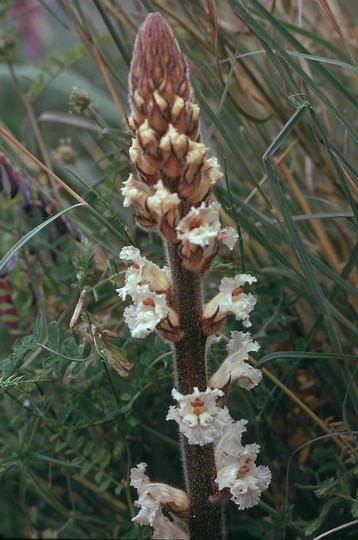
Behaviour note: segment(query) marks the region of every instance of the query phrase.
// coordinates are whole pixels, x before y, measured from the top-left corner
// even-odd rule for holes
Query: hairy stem
[[[205,391],[207,387],[205,348],[206,338],[202,332],[202,306],[201,279],[199,273],[189,271],[184,268],[175,248],[171,243],[167,247],[169,263],[172,277],[172,299],[173,307],[179,316],[184,334],[183,340],[173,344],[175,383],[177,390],[184,395],[192,392],[194,387],[198,387],[200,391]],[[207,444],[203,446],[188,444],[187,438],[181,437],[182,458],[187,492],[191,500],[191,517],[189,525],[191,538],[197,540],[219,539],[224,538],[224,531],[223,514],[221,505],[210,503],[210,496],[216,492],[215,484],[216,470],[213,444]]]

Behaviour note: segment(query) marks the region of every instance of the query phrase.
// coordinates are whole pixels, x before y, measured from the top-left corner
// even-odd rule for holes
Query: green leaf
[[[107,467],[111,460],[111,456],[109,452],[108,452],[99,464],[100,469],[103,470]]]
[[[32,333],[36,341],[40,341],[43,330],[43,322],[44,320],[43,315],[42,313],[38,313],[35,324],[35,326]]]
[[[84,460],[84,457],[82,456],[78,456],[76,457],[71,461],[71,465],[76,466],[77,466],[82,464]]]
[[[80,361],[82,362],[77,362],[75,363],[73,368],[71,371],[71,377],[74,378],[75,378],[83,372],[87,366],[85,361]]]
[[[51,366],[57,361],[61,360],[61,358],[57,355],[52,355],[43,360],[42,365],[43,368],[47,368]]]
[[[352,515],[353,517],[358,518],[358,502],[354,502],[352,505],[351,509]]]
[[[62,345],[62,351],[64,355],[70,358],[76,359],[79,355],[77,342],[74,336],[68,336],[63,340]]]
[[[67,441],[64,441],[58,440],[54,448],[56,450],[54,451],[58,453],[65,449],[67,446]]]
[[[101,469],[100,471],[97,472],[95,476],[95,481],[98,485],[100,483],[103,477],[104,473]]]
[[[331,499],[324,505],[318,518],[312,521],[312,522],[306,529],[305,534],[308,536],[312,535],[322,524],[333,507],[338,505],[342,503],[342,498],[338,497],[335,497]]]
[[[90,442],[87,442],[83,450],[83,455],[87,457],[92,451],[94,447],[94,442],[92,441],[88,441]]]
[[[267,149],[263,155],[263,159],[267,159],[275,153],[278,148],[282,145],[296,125],[302,118],[306,114],[309,104],[305,103],[296,109],[296,110],[281,130],[276,136],[274,140]]]
[[[29,335],[17,339],[14,345],[14,351],[6,358],[0,362],[0,369],[3,374],[7,377],[13,373],[16,369],[22,360],[22,359],[29,351],[33,349],[36,343],[35,337],[33,335]]]
[[[106,477],[101,483],[99,487],[99,491],[103,493],[104,492],[105,492],[111,483],[112,480],[111,477]]]
[[[94,464],[92,462],[88,462],[81,468],[80,475],[84,477],[85,476],[89,473],[92,468]]]
[[[96,464],[102,461],[107,453],[108,453],[108,450],[105,448],[103,447],[99,449],[92,455],[92,462]]]
[[[123,486],[119,485],[121,486],[118,486],[116,487],[114,492],[116,496],[119,496],[123,490]]]
[[[123,393],[122,395],[121,393],[120,400],[125,402],[127,401],[129,401],[133,398],[132,397],[131,395],[127,393]]]
[[[79,449],[83,446],[84,442],[84,438],[85,437],[81,436],[76,440],[74,447],[77,450],[81,450]]]
[[[49,412],[53,405],[54,397],[53,395],[48,395],[45,400],[42,409],[43,413],[46,414]]]
[[[143,351],[140,355],[139,362],[144,366],[149,366],[153,360],[153,355],[148,351]]]
[[[47,333],[48,331],[48,345],[52,350],[57,351],[59,350],[60,340],[60,330],[57,321],[51,321],[48,326]]]
[[[129,416],[126,416],[126,419],[129,426],[134,427],[137,425],[137,421],[135,417],[131,415],[127,415]]]
[[[80,409],[88,418],[92,418],[97,417],[98,413],[97,409],[93,403],[93,401],[83,394],[81,392],[77,397],[77,402]]]
[[[67,420],[71,413],[73,408],[73,404],[71,401],[67,401],[59,410],[57,416],[58,420],[63,423]]]

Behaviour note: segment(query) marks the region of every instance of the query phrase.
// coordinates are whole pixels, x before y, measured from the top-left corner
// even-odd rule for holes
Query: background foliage
[[[239,249],[232,255],[222,254],[206,283],[206,298],[214,295],[221,276],[248,270],[258,277],[252,332],[262,347],[254,360],[264,371],[264,381],[252,394],[235,387],[229,397],[233,417],[250,419],[246,442],[260,442],[262,463],[271,467],[274,479],[258,507],[240,513],[230,502],[227,513],[228,538],[263,538],[354,538],[358,517],[357,484],[357,403],[354,379],[357,356],[357,173],[353,165],[357,100],[353,90],[357,73],[354,28],[354,2],[282,0],[176,1],[57,0],[39,1],[1,1],[0,68],[0,223],[1,246],[0,315],[0,471],[1,537],[51,538],[148,538],[149,531],[134,528],[130,520],[135,513],[128,481],[131,466],[146,460],[151,479],[182,487],[176,427],[164,421],[169,406],[172,381],[169,346],[155,336],[134,341],[122,321],[123,307],[114,290],[122,283],[124,269],[117,256],[121,247],[133,242],[158,263],[165,263],[159,240],[136,229],[130,213],[123,208],[120,188],[130,172],[128,153],[130,138],[126,127],[128,71],[135,32],[149,10],[159,10],[171,24],[189,61],[196,97],[202,109],[202,137],[222,163],[227,177],[215,194],[223,206],[222,221],[237,226],[241,236]],[[71,318],[82,289],[87,291],[78,332],[68,333]],[[224,343],[211,350],[210,370],[226,356]],[[230,320],[227,330],[237,328]]]

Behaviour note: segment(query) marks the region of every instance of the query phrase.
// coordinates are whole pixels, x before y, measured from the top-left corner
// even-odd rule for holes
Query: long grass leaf
[[[334,154],[333,150],[331,146],[327,135],[322,125],[319,121],[317,116],[313,108],[310,108],[310,112],[313,123],[323,142],[327,150],[329,156],[336,171],[347,199],[357,220],[358,220],[358,210],[345,177],[343,173],[340,165]]]
[[[351,59],[348,55],[333,43],[333,42],[326,39],[320,34],[309,29],[303,27],[299,27],[296,25],[286,21],[279,19],[279,22],[282,27],[289,31],[288,36],[289,34],[290,39],[293,39],[293,33],[310,38],[313,43],[317,43],[333,53],[338,57],[345,63],[349,63]],[[298,39],[296,40],[301,43]]]
[[[288,55],[303,58],[309,61],[316,62],[314,66],[317,72],[327,80],[342,95],[344,95],[356,108],[358,105],[357,100],[352,96],[335,76],[322,65],[325,63],[335,65],[339,67],[353,71],[354,73],[358,73],[358,69],[356,67],[349,63],[349,57],[347,62],[341,62],[338,60],[318,56],[309,54],[309,51],[304,47],[300,41],[295,38],[291,33],[287,31],[284,24],[261,6],[259,11],[265,19],[269,20],[272,27],[276,29],[296,50],[286,50]]]
[[[274,154],[277,150],[287,138],[296,125],[302,118],[306,113],[309,106],[305,103],[301,104],[289,119],[270,145],[269,146],[263,155],[263,159],[267,159]]]
[[[358,361],[358,356],[356,355],[339,354],[331,353],[318,353],[314,352],[294,351],[279,351],[281,352],[270,353],[261,358],[255,365],[255,367],[260,367],[270,362],[274,362],[287,361],[287,359],[296,359],[300,360],[304,359],[315,360],[353,360]]]
[[[247,7],[237,0],[228,0],[239,17],[247,24],[260,40],[265,49],[271,51],[270,57],[273,61],[276,68],[278,68],[278,62],[273,59],[279,56],[290,66],[325,105],[343,126],[355,141],[358,142],[358,134],[352,125],[343,115],[335,104],[331,100],[318,84],[313,80],[308,75],[297,62],[295,62],[278,41],[274,39],[258,21],[249,12]],[[264,13],[268,18],[269,12],[263,8],[264,7],[254,0],[251,1],[257,9]],[[279,72],[282,74],[282,70]]]
[[[0,273],[9,261],[17,252],[20,249],[43,229],[51,223],[60,217],[64,214],[75,208],[83,206],[81,203],[77,203],[57,213],[30,231],[17,242],[6,254],[0,261]]]
[[[312,255],[310,258],[313,265],[317,267],[317,268],[334,282],[339,288],[344,290],[356,298],[358,298],[358,290],[353,287],[344,279],[331,270],[330,268],[321,261]]]
[[[281,187],[277,178],[273,171],[273,167],[271,163],[264,159],[264,167],[277,202],[289,232],[289,237],[300,265],[306,278],[307,284],[310,289],[312,294],[315,299],[320,311],[324,315],[328,333],[332,343],[335,352],[340,353],[340,344],[325,298],[312,267],[307,251],[297,230],[288,207]]]
[[[345,88],[336,77],[321,64],[323,63],[329,63],[338,65],[341,64],[341,67],[352,70],[354,73],[358,73],[358,69],[348,62],[342,63],[333,59],[332,60],[318,57],[314,55],[310,55],[308,50],[304,47],[300,41],[294,38],[292,34],[286,30],[284,25],[260,4],[258,4],[256,0],[253,0],[257,12],[261,13],[265,20],[269,20],[270,24],[290,43],[290,45],[296,49],[295,51],[286,51],[288,55],[300,57],[310,60],[316,61],[315,67],[317,71],[331,83],[332,87],[335,87],[338,92],[343,95],[356,107],[358,106],[357,100]]]
[[[333,351],[338,354],[342,354],[342,349],[337,330],[332,318],[333,306],[329,306],[321,288],[315,273],[312,268],[309,256],[294,223],[281,187],[273,171],[273,167],[269,160],[263,159],[264,167],[269,179],[271,187],[275,196],[276,200],[289,231],[292,244],[296,252],[298,260],[306,277],[307,284],[310,289],[323,318],[323,322],[332,345]],[[348,387],[351,379],[351,375],[349,367],[346,361],[343,364],[342,373],[345,383]],[[358,413],[358,405],[353,387],[350,390],[350,400],[357,415]],[[337,313],[334,308],[336,318],[340,317],[340,321],[347,327],[347,322],[341,314]]]

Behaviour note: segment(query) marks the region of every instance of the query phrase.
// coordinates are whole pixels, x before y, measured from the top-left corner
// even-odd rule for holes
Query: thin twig
[[[0,134],[22,151],[28,157],[47,174],[52,177],[55,181],[69,193],[79,202],[86,207],[89,204],[71,188],[43,163],[37,158],[28,150],[14,137],[9,133],[2,127],[0,125]]]
[[[355,520],[348,523],[346,523],[335,528],[325,532],[318,536],[313,539],[314,540],[320,540],[336,532],[344,529],[349,527],[353,525],[357,525],[358,524],[358,520]]]

